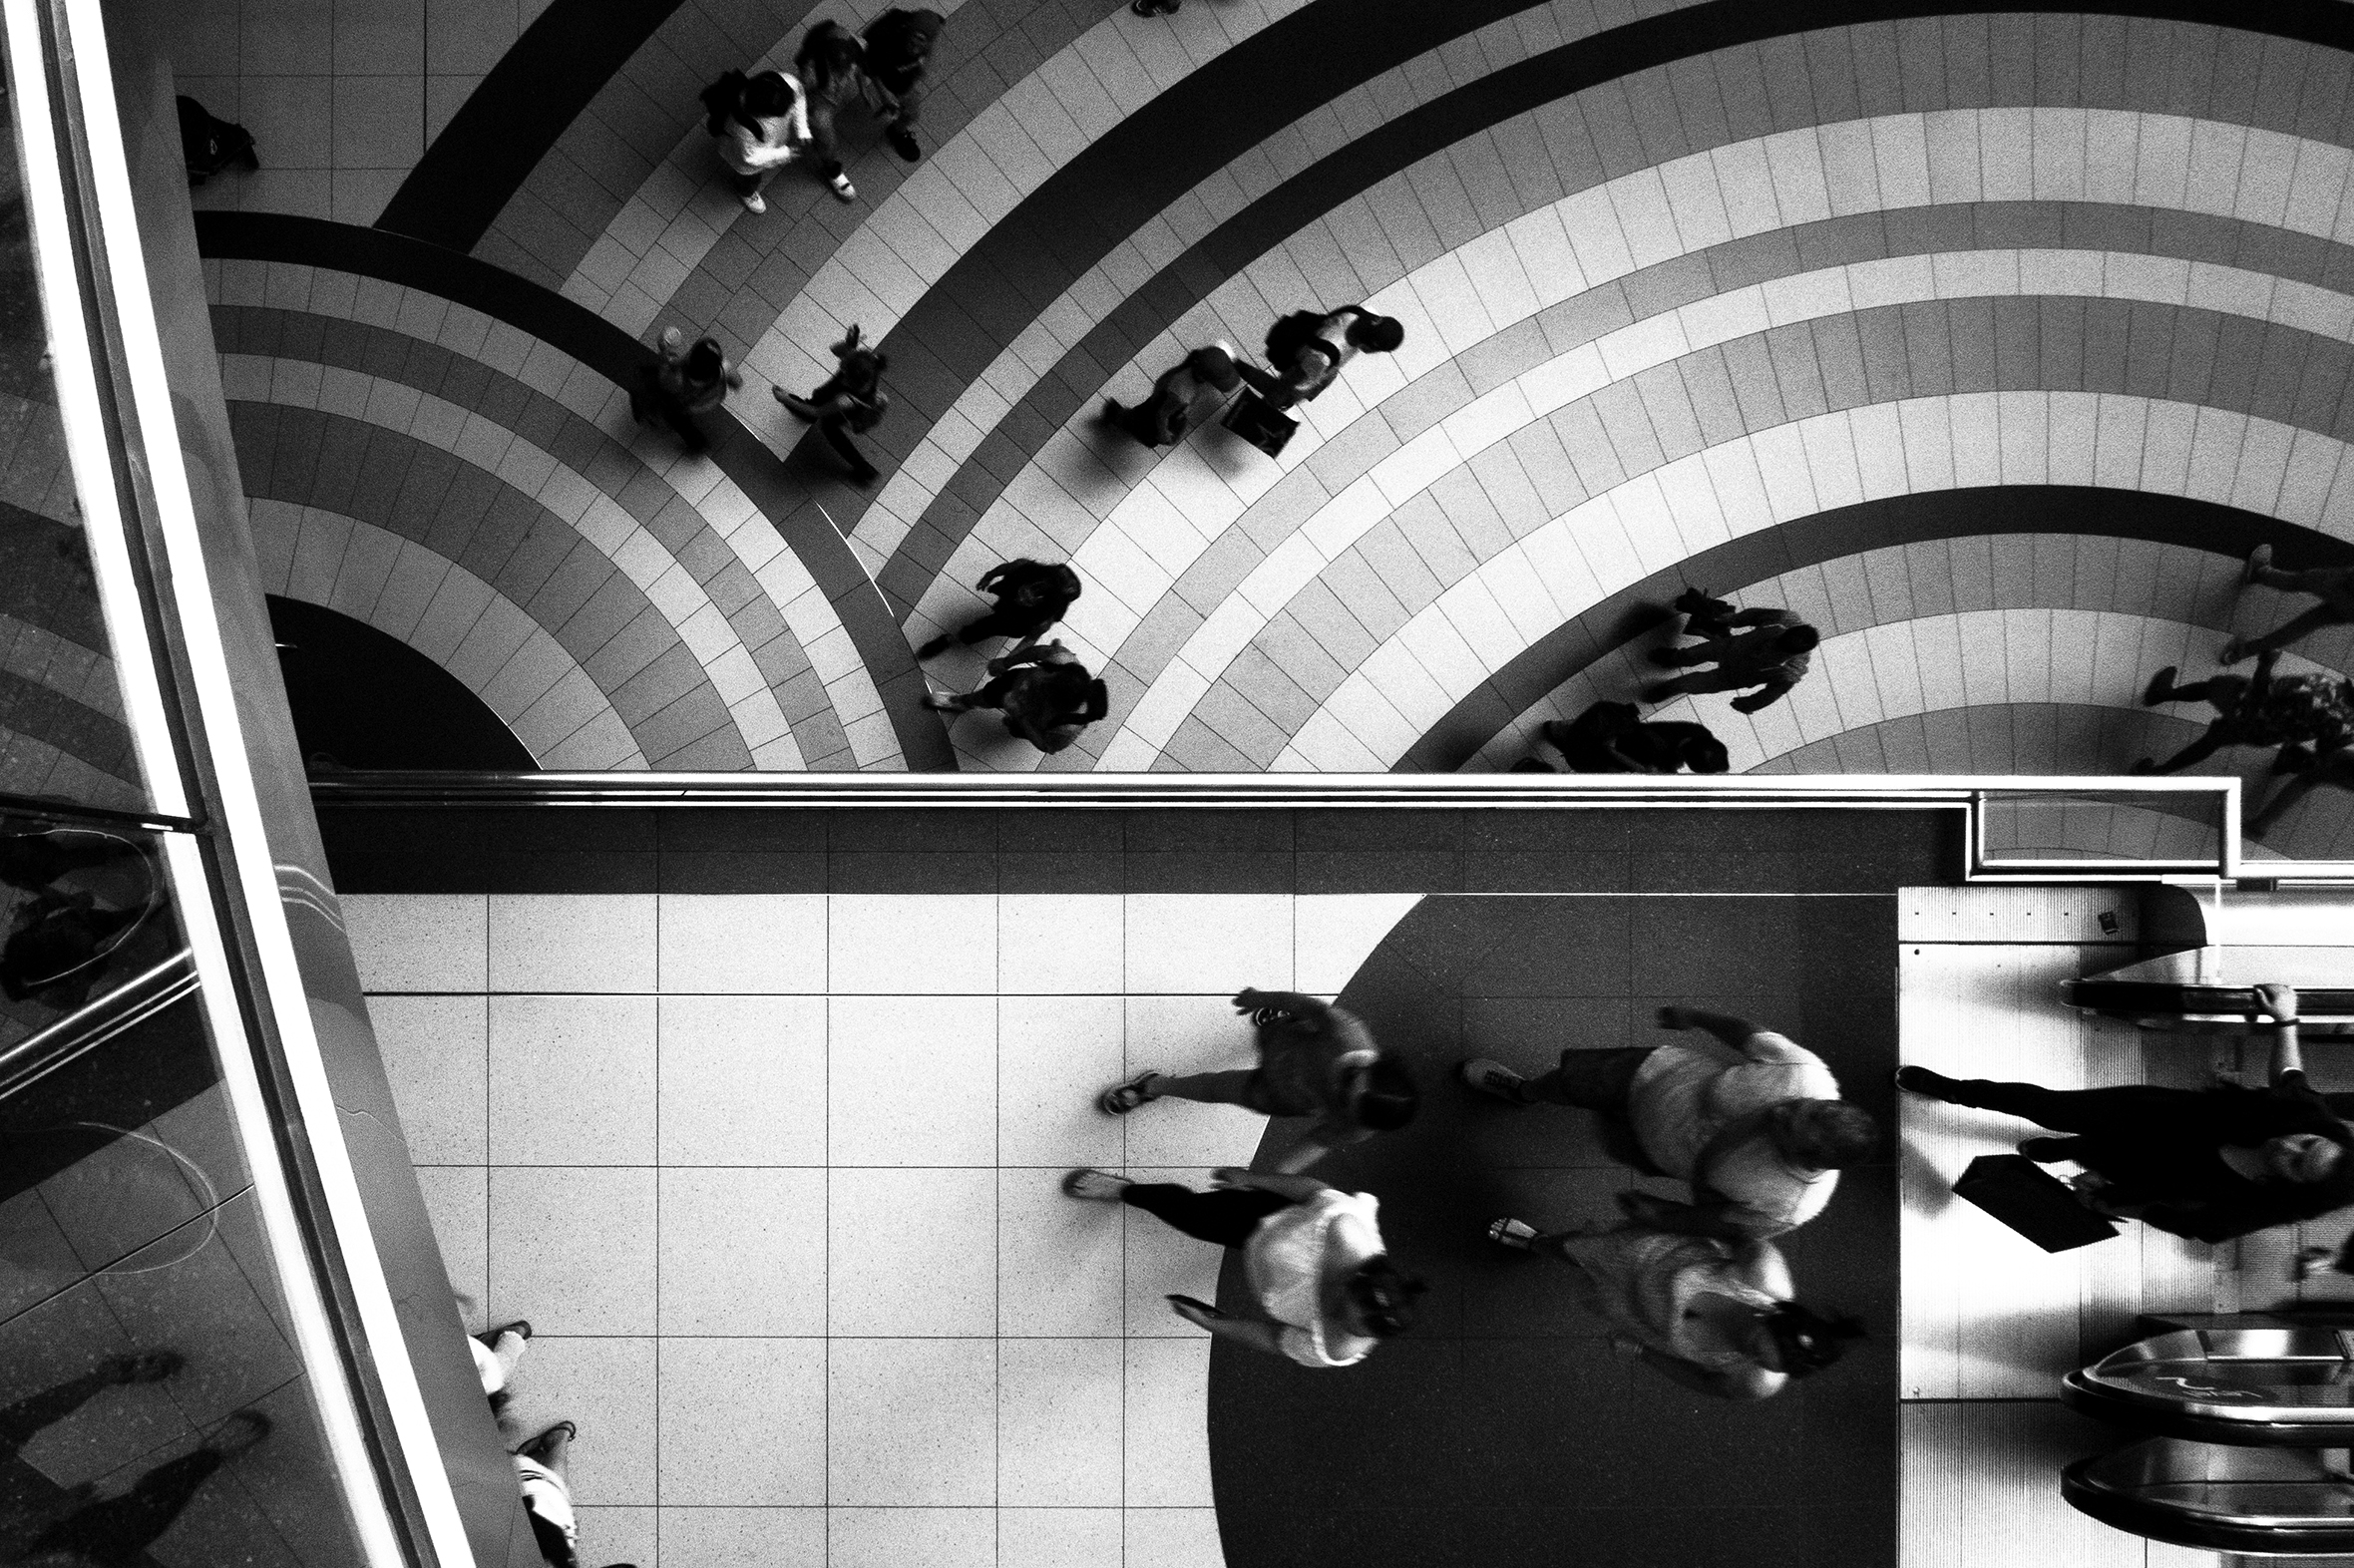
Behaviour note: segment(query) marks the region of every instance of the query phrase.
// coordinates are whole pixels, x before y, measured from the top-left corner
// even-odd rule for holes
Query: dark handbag
[[[1257,393],[1246,389],[1236,400],[1222,420],[1226,428],[1271,458],[1279,457],[1298,428],[1297,422],[1277,409]]]
[[[2085,1208],[2072,1189],[2023,1155],[1983,1155],[1972,1161],[1952,1191],[2048,1252],[2057,1253],[2109,1239],[2119,1233],[2115,1223]]]

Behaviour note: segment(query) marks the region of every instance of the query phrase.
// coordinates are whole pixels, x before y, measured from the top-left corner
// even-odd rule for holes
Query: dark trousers
[[[1131,1184],[1122,1191],[1122,1202],[1152,1214],[1186,1235],[1226,1248],[1244,1246],[1265,1218],[1291,1205],[1295,1201],[1256,1188],[1223,1188],[1201,1193],[1177,1184]]]
[[[1601,1115],[1600,1140],[1606,1154],[1647,1174],[1662,1174],[1641,1147],[1630,1120],[1631,1087],[1638,1071],[1656,1047],[1628,1047],[1603,1049],[1564,1049],[1557,1068],[1529,1081],[1525,1091],[1531,1099],[1593,1110]]]
[[[2197,1100],[2196,1091],[2149,1085],[2134,1085],[2078,1090],[2055,1090],[2028,1083],[1987,1080],[1955,1080],[1942,1097],[1949,1103],[1992,1110],[2060,1131],[2103,1137],[2141,1138],[2158,1121],[2180,1116],[2186,1104]]]
[[[852,439],[845,416],[831,415],[816,421],[817,430],[850,470],[853,480],[861,484],[871,483],[879,473]]]
[[[1000,636],[1017,640],[1044,630],[1049,623],[1039,623],[1034,615],[1015,606],[1001,603],[953,634],[953,639],[966,645]]]
[[[641,373],[638,385],[630,393],[631,413],[638,423],[648,423],[657,418],[668,426],[690,452],[701,452],[708,449],[709,440],[689,411],[660,388],[657,370],[649,366]]]

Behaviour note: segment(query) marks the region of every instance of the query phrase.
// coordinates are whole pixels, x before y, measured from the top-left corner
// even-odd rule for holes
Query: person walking
[[[1841,1360],[1848,1343],[1863,1336],[1862,1325],[1852,1318],[1825,1316],[1798,1304],[1785,1261],[1771,1243],[1756,1236],[1731,1240],[1683,1235],[1625,1223],[1541,1233],[1517,1218],[1501,1218],[1488,1225],[1488,1239],[1506,1249],[1556,1258],[1574,1268],[1581,1305],[1613,1326],[1612,1348],[1695,1391],[1731,1400],[1759,1400],[1778,1393],[1790,1378],[1809,1375]]]
[[[923,156],[913,129],[918,121],[929,59],[945,20],[939,13],[929,10],[890,9],[867,26],[862,35],[865,75],[884,124],[886,138],[899,157],[912,164]]]
[[[863,345],[861,325],[853,323],[844,340],[830,347],[838,362],[836,373],[804,399],[772,387],[772,396],[793,415],[816,425],[821,435],[849,468],[852,481],[861,486],[871,485],[879,474],[850,436],[872,430],[889,410],[890,400],[880,387],[880,375],[888,366],[888,356]]]
[[[1685,630],[1701,634],[1703,640],[1690,646],[1653,649],[1650,661],[1665,668],[1688,668],[1715,663],[1715,669],[1656,682],[1642,693],[1645,701],[1660,702],[1676,695],[1763,688],[1731,702],[1738,712],[1755,713],[1779,700],[1805,676],[1820,634],[1787,609],[1756,608],[1725,618],[1689,615]]]
[[[1213,1172],[1214,1191],[1202,1193],[1177,1184],[1142,1184],[1094,1168],[1080,1168],[1065,1175],[1062,1190],[1070,1197],[1142,1209],[1189,1236],[1240,1251],[1256,1316],[1229,1315],[1206,1303],[1176,1294],[1168,1298],[1176,1315],[1224,1339],[1319,1370],[1357,1365],[1377,1345],[1412,1327],[1413,1301],[1426,1287],[1390,1261],[1379,1233],[1376,1201],[1371,1194],[1343,1192],[1311,1177],[1225,1168]]]
[[[2240,587],[2259,586],[2314,596],[2319,602],[2267,633],[2250,638],[2232,637],[2222,647],[2219,658],[2226,665],[2287,647],[2315,631],[2337,625],[2354,624],[2354,567],[2319,568],[2296,571],[2275,570],[2272,566],[2273,551],[2270,545],[2259,545],[2247,556]]]
[[[1033,640],[1062,618],[1084,589],[1079,578],[1068,564],[1046,564],[1023,558],[994,565],[976,585],[981,592],[994,595],[994,607],[955,632],[944,632],[930,639],[917,650],[919,659],[933,658],[958,642],[968,646],[991,637],[1008,637],[1018,644]]]
[[[1104,717],[1108,710],[1108,691],[1062,643],[1055,641],[1039,644],[1026,644],[987,662],[988,682],[970,693],[945,695],[928,693],[923,700],[928,708],[953,714],[985,707],[1001,710],[1004,730],[1050,755],[1069,748],[1087,724]]]
[[[1686,767],[1696,774],[1720,774],[1729,770],[1728,750],[1704,725],[1694,722],[1642,721],[1636,705],[1598,699],[1572,720],[1548,720],[1540,729],[1540,737],[1560,752],[1572,772],[1674,774]]]
[[[1326,314],[1299,310],[1279,319],[1269,331],[1265,346],[1272,373],[1246,362],[1237,362],[1237,371],[1250,386],[1279,411],[1316,398],[1336,380],[1342,368],[1360,352],[1393,353],[1403,342],[1403,324],[1354,304]]]
[[[1878,1145],[1879,1128],[1870,1114],[1840,1098],[1836,1080],[1820,1058],[1787,1037],[1740,1017],[1679,1005],[1659,1008],[1659,1026],[1676,1031],[1701,1030],[1706,1038],[1651,1047],[1562,1050],[1557,1068],[1531,1080],[1492,1058],[1468,1058],[1457,1069],[1466,1086],[1514,1105],[1552,1103],[1593,1109],[1604,1117],[1605,1148],[1625,1164],[1688,1182],[1695,1201],[1682,1205],[1634,1190],[1620,1195],[1621,1207],[1648,1228],[1733,1240],[1785,1233],[1822,1211],[1835,1189],[1838,1170],[1864,1161]]]
[[[798,158],[811,139],[804,90],[796,79],[773,70],[749,76],[741,72],[730,72],[703,93],[709,133],[717,140],[719,157],[729,172],[735,195],[748,211],[757,214],[767,211],[763,192],[778,171]]]
[[[823,20],[810,27],[795,58],[795,70],[806,93],[809,133],[820,164],[819,173],[836,198],[848,204],[858,197],[839,158],[838,118],[843,109],[861,96],[866,80],[863,69],[864,47],[860,38],[832,20]]]
[[[149,1568],[148,1547],[166,1533],[207,1480],[227,1462],[259,1444],[273,1429],[269,1417],[253,1409],[237,1409],[221,1420],[194,1450],[149,1468],[125,1493],[90,1499],[45,1527],[30,1540],[25,1556],[10,1560],[47,1568],[52,1562],[86,1568]]]
[[[517,1320],[469,1336],[468,1343],[484,1392],[495,1414],[504,1412],[510,1400],[509,1385],[533,1335],[532,1325],[526,1320]]]
[[[741,371],[728,359],[716,338],[706,336],[687,346],[681,328],[669,327],[660,335],[658,360],[643,369],[629,396],[632,416],[641,425],[659,421],[667,425],[691,454],[707,451],[710,441],[696,418],[721,406],[729,390],[742,385]]]
[[[1173,1076],[1152,1068],[1101,1092],[1097,1108],[1110,1115],[1126,1115],[1154,1100],[1168,1098],[1242,1106],[1271,1117],[1314,1117],[1299,1143],[1277,1166],[1285,1174],[1305,1171],[1334,1150],[1409,1124],[1418,1109],[1418,1092],[1409,1068],[1398,1054],[1380,1049],[1362,1020],[1346,1010],[1304,993],[1245,988],[1232,999],[1236,1010],[1252,1017],[1260,1060],[1256,1068],[1220,1070]]]
[[[1147,401],[1125,408],[1115,399],[1105,400],[1104,419],[1149,449],[1175,445],[1191,430],[1215,417],[1242,382],[1232,344],[1223,341],[1191,351],[1184,360],[1159,376]]]
[[[2219,714],[2200,736],[2161,762],[2147,756],[2137,760],[2129,770],[2135,775],[2169,774],[2191,766],[2226,746],[2312,747],[2326,751],[2354,742],[2354,682],[2339,673],[2311,672],[2274,677],[2277,652],[2265,652],[2247,677],[2223,672],[2198,682],[2178,683],[2176,666],[2165,666],[2149,680],[2142,698],[2144,706],[2203,700]]]
[[[2221,1083],[2197,1090],[2145,1085],[2059,1091],[2030,1083],[1952,1078],[1915,1064],[1898,1068],[1895,1081],[1905,1091],[1950,1104],[1994,1110],[2071,1136],[2028,1138],[2018,1151],[2041,1164],[2075,1160],[2086,1172],[2075,1181],[2085,1205],[2109,1217],[2137,1219],[2169,1233],[2212,1243],[2328,1213],[2354,1202],[2354,1134],[2302,1071],[2297,991],[2286,984],[2253,986],[2273,1041],[2266,1088]]]

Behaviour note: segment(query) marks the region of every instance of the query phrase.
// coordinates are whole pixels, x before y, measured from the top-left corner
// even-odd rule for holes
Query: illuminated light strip
[[[246,910],[295,1104],[325,1202],[331,1244],[342,1263],[434,1555],[442,1568],[472,1568],[475,1563],[411,1366],[348,1156],[308,1007],[277,1004],[306,994],[279,897],[189,491],[132,200],[101,11],[95,0],[59,0],[54,11],[83,118],[99,231],[93,238],[109,272],[126,370],[170,570],[162,585],[185,641],[190,679],[217,782],[219,826],[236,846],[237,896]],[[263,1096],[197,844],[169,835],[164,845],[203,983],[202,996],[287,1311],[348,1511],[370,1568],[405,1568],[411,1561],[392,1523],[327,1305],[312,1269]],[[76,477],[126,686],[126,709],[161,809],[186,814],[172,738],[133,578],[88,343],[62,333],[60,392]],[[60,316],[82,325],[80,293],[69,242],[36,0],[3,0],[24,143],[44,155],[23,158],[45,294]]]

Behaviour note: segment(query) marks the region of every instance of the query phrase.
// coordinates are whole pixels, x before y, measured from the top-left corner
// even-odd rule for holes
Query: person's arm
[[[1224,1167],[1212,1172],[1212,1183],[1223,1187],[1262,1190],[1294,1202],[1307,1201],[1326,1191],[1332,1190],[1329,1184],[1315,1178],[1285,1172],[1255,1172],[1239,1167]]]
[[[1725,624],[1734,627],[1744,627],[1766,625],[1793,625],[1798,623],[1798,617],[1787,609],[1767,607],[1754,607],[1737,611],[1725,619]]]
[[[2268,1079],[2272,1086],[2280,1087],[2286,1075],[2303,1073],[2298,1026],[2299,997],[2293,986],[2266,982],[2255,987],[2256,996],[2272,1025],[2273,1040]]]
[[[1732,700],[1731,706],[1737,711],[1745,713],[1758,712],[1779,700],[1794,688],[1795,682],[1776,675],[1758,690]]]
[[[1181,1318],[1205,1330],[1214,1336],[1274,1355],[1288,1357],[1281,1340],[1281,1326],[1262,1320],[1237,1318],[1220,1312],[1206,1304],[1187,1297],[1170,1296],[1172,1311]]]
[[[1000,562],[987,570],[976,585],[978,591],[995,596],[1009,577],[1014,563]]]
[[[1746,1054],[1748,1041],[1754,1036],[1765,1031],[1757,1024],[1739,1016],[1672,1004],[1658,1008],[1657,1020],[1660,1027],[1672,1030],[1702,1029],[1727,1045]]]
[[[1617,746],[1615,740],[1608,740],[1603,743],[1607,753],[1618,761],[1627,771],[1642,774],[1669,774],[1679,770],[1674,767],[1659,767],[1641,762],[1629,756]]]
[[[1710,1396],[1735,1400],[1752,1400],[1766,1397],[1778,1388],[1780,1380],[1760,1374],[1764,1370],[1756,1368],[1745,1373],[1717,1372],[1666,1354],[1622,1336],[1612,1336],[1613,1349],[1622,1355],[1627,1355],[1682,1385]]]
[[[839,359],[846,358],[860,347],[862,342],[862,326],[854,322],[849,328],[846,338],[831,347],[831,352]]]
[[[1713,1195],[1693,1204],[1678,1203],[1632,1188],[1617,1195],[1618,1206],[1630,1217],[1648,1228],[1685,1235],[1726,1240],[1742,1240],[1753,1236],[1753,1232],[1739,1223],[1737,1216],[1748,1212],[1732,1200]]]
[[[2270,650],[2260,655],[2248,678],[2248,685],[2237,708],[2228,716],[2235,720],[2252,719],[2260,713],[2267,699],[2272,672],[2278,660],[2278,650]]]
[[[985,668],[992,675],[1003,674],[1019,666],[1054,662],[1053,654],[1062,647],[1059,641],[1040,645],[1032,638],[1021,643],[1006,653],[987,661]]]

